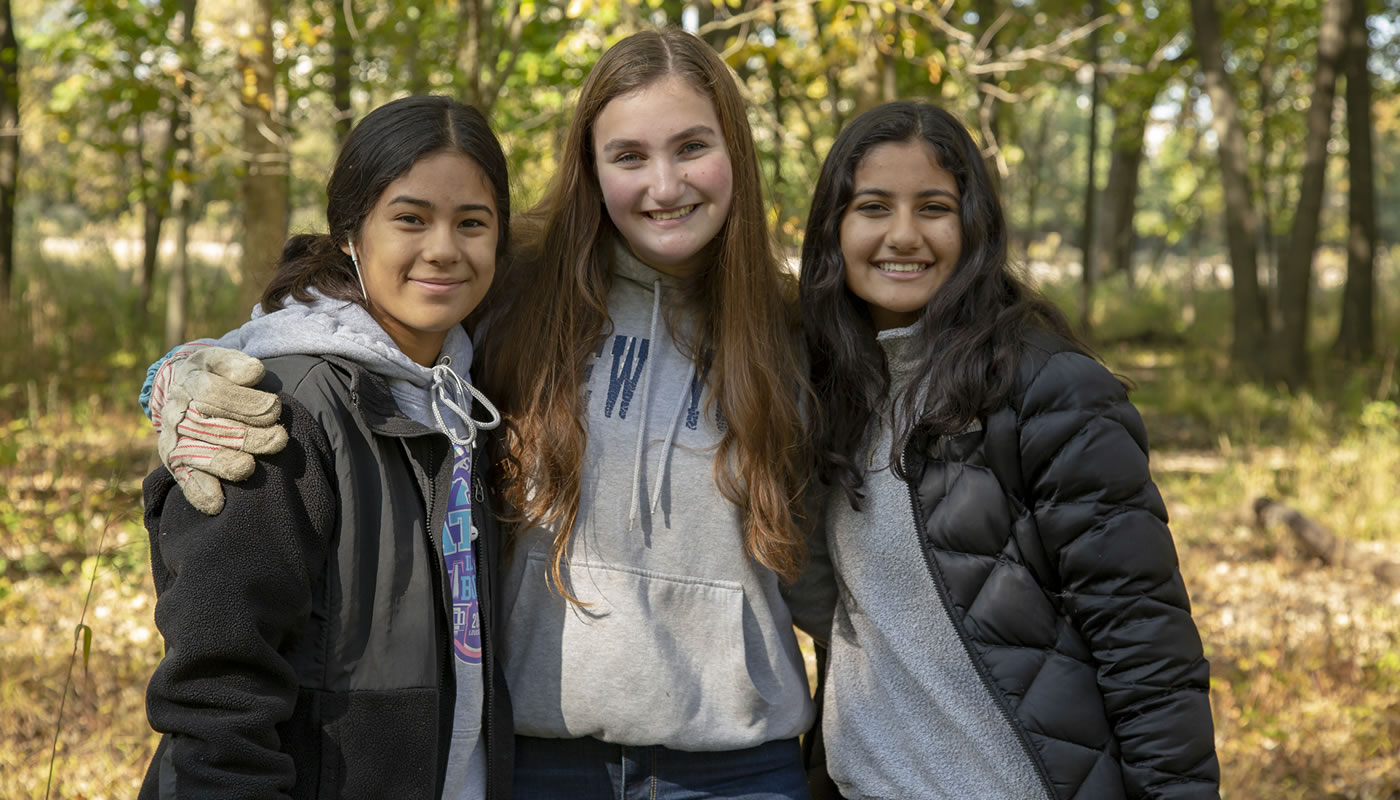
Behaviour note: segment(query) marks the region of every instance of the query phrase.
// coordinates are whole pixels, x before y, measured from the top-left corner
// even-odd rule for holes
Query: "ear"
[[[341,244],[339,249],[347,256],[351,256],[351,250],[349,241],[347,240],[346,242]]]

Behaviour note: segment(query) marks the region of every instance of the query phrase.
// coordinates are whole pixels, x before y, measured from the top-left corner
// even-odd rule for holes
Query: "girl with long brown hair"
[[[634,34],[608,49],[586,80],[551,189],[519,230],[522,250],[486,318],[479,378],[511,422],[510,450],[517,472],[506,493],[521,519],[507,576],[506,671],[516,690],[517,794],[524,797],[615,797],[615,782],[698,797],[806,797],[796,742],[814,714],[780,581],[794,577],[804,557],[800,501],[808,471],[799,401],[803,381],[792,282],[777,264],[767,225],[753,140],[735,80],[713,50],[692,35],[669,31]]]
[[[586,80],[553,183],[542,201],[512,232],[518,251],[483,304],[474,376],[507,417],[507,479],[501,488],[514,512],[515,533],[504,580],[503,660],[516,716],[516,797],[611,798],[645,792],[649,797],[807,798],[797,739],[815,717],[802,659],[780,586],[795,577],[804,560],[803,494],[811,466],[800,410],[805,390],[793,279],[780,268],[770,237],[753,139],[736,81],[716,52],[688,33],[665,31],[634,34],[607,50]],[[220,461],[181,464],[186,481],[201,470],[222,477]],[[246,400],[223,383],[222,396]]]

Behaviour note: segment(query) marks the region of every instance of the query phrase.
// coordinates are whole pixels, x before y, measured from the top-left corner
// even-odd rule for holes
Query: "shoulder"
[[[328,428],[346,425],[350,415],[371,423],[401,416],[388,385],[385,380],[352,361],[333,356],[291,355],[270,358],[263,361],[266,372],[259,388],[289,396],[303,405]]]
[[[1059,410],[1094,410],[1128,402],[1126,386],[1103,365],[1071,342],[1049,331],[1037,329],[1024,336],[1021,355],[1018,361],[1009,402],[1021,418],[1025,418]]]
[[[345,363],[313,355],[288,355],[269,358],[262,360],[265,372],[259,388],[284,394],[300,399],[299,395],[312,388],[326,389],[343,387],[347,393],[353,378],[353,367]]]

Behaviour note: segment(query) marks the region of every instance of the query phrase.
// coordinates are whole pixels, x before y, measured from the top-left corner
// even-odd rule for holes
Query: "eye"
[[[693,141],[687,143],[681,147],[680,152],[683,155],[693,155],[704,152],[709,149],[708,143],[697,141]]]
[[[640,162],[641,156],[634,152],[624,152],[619,154],[613,159],[613,163],[621,165],[627,165]]]
[[[856,206],[857,211],[864,214],[875,214],[882,213],[888,210],[885,204],[877,201],[867,201]]]
[[[484,221],[474,218],[469,218],[461,221],[460,225],[461,227],[470,229],[475,228],[484,228],[488,226]]]
[[[419,225],[423,224],[422,218],[415,214],[405,213],[395,217],[395,221],[411,225]]]

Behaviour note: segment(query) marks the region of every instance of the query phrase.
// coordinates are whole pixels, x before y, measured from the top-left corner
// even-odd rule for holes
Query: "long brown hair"
[[[795,281],[779,267],[767,225],[756,153],[742,98],[726,65],[709,46],[683,31],[642,32],[625,38],[606,51],[585,81],[555,177],[543,199],[516,228],[521,255],[507,269],[489,309],[477,377],[511,421],[508,497],[523,525],[558,525],[551,551],[553,583],[573,601],[560,570],[579,509],[582,466],[587,439],[583,393],[584,371],[601,338],[610,330],[611,243],[618,234],[604,207],[594,160],[593,126],[609,101],[676,75],[714,104],[733,169],[733,192],[729,216],[708,249],[715,256],[686,283],[685,304],[697,321],[691,340],[680,343],[690,357],[707,364],[712,400],[727,423],[714,459],[714,477],[723,495],[741,509],[747,555],[787,579],[795,578],[805,555],[801,499],[811,471],[798,399],[808,393],[800,358]]]

